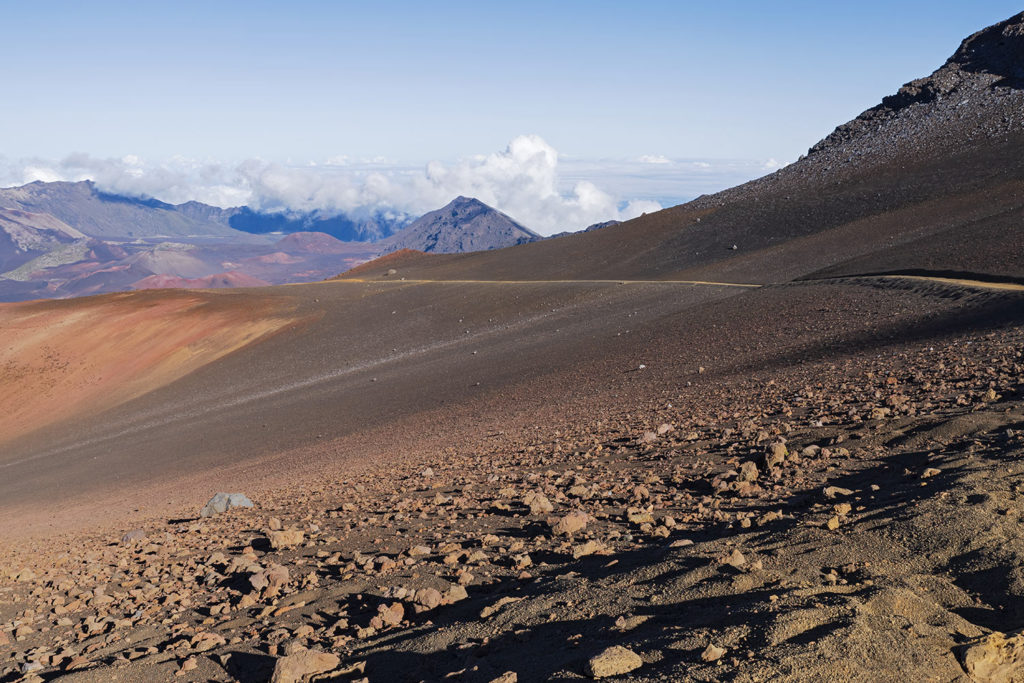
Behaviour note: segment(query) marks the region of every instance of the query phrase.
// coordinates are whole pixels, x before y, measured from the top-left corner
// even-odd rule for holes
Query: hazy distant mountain
[[[0,273],[16,268],[42,255],[78,242],[84,242],[89,239],[79,231],[48,214],[34,213],[13,209],[0,209]]]
[[[263,213],[254,211],[246,206],[225,210],[228,225],[234,229],[253,234],[311,232],[324,233],[342,241],[350,242],[357,241],[369,242],[378,241],[395,233],[408,223],[411,218],[403,214],[387,212],[377,212],[368,217],[359,219],[344,215],[326,215],[317,211],[305,213],[297,212],[283,212]]]
[[[474,199],[460,197],[441,210],[431,212],[392,235],[408,218],[396,213],[380,213],[359,222],[346,216],[288,213],[260,214],[246,207],[223,209],[195,202],[174,205],[152,199],[131,198],[100,192],[91,181],[29,184],[18,188],[0,189],[0,301],[47,297],[67,297],[144,287],[249,286],[268,283],[307,282],[326,278],[401,247],[444,253],[494,249],[533,241],[541,238],[503,214]],[[287,233],[274,243],[248,233]]]
[[[383,241],[386,252],[407,249],[437,253],[452,253],[489,250],[522,244],[542,239],[539,235],[521,225],[506,215],[476,199],[460,196],[441,209],[427,213],[393,236]]]
[[[219,209],[210,208],[211,217],[205,217],[194,210],[195,202],[189,205],[193,210],[183,210],[179,207],[152,199],[140,199],[105,193],[98,190],[91,181],[76,182],[34,182],[20,187],[0,189],[0,207],[50,215],[88,236],[104,239],[127,239],[161,237],[244,237],[237,231],[230,228],[225,220],[220,220]]]

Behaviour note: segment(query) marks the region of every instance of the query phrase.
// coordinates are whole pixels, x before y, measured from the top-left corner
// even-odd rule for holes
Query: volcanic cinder
[[[636,680],[1021,680],[1024,675],[1024,540],[1018,519],[1024,511],[1024,327],[1024,13],[969,37],[946,65],[839,128],[800,161],[760,180],[665,211],[580,234],[479,253],[442,255],[402,250],[325,282],[248,290],[152,291],[0,307],[4,411],[0,411],[0,536],[0,679],[65,676],[72,680],[576,680],[607,675]],[[257,505],[201,519],[197,511],[217,492],[244,492]]]

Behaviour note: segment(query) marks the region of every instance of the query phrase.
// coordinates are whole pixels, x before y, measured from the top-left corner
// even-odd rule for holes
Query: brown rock
[[[274,683],[297,683],[305,678],[313,675],[332,671],[340,665],[340,658],[334,654],[313,650],[304,650],[277,660],[271,681]]]
[[[584,512],[577,510],[569,513],[551,525],[552,530],[555,535],[572,535],[585,529],[590,519],[590,517]]]
[[[766,467],[771,468],[775,467],[784,463],[789,452],[785,445],[781,443],[773,443],[768,448],[765,455],[765,463]]]
[[[270,531],[267,535],[270,544],[273,549],[278,550],[296,546],[302,543],[304,539],[304,531],[297,529],[290,529],[279,531]]]
[[[725,648],[719,647],[713,644],[709,644],[705,650],[701,653],[701,659],[706,662],[711,662],[716,661],[725,655],[727,651]]]
[[[746,558],[738,549],[734,549],[727,557],[723,559],[723,563],[738,569],[739,568],[746,564]]]
[[[1011,635],[995,632],[961,648],[960,657],[963,667],[973,680],[979,683],[1011,683],[1019,680],[1024,671],[1024,636],[1020,630]]]
[[[528,492],[523,499],[523,504],[530,508],[531,514],[542,514],[552,512],[554,507],[546,496],[538,492]]]
[[[612,646],[591,658],[587,663],[587,673],[593,678],[601,678],[626,674],[642,666],[643,660],[634,652],[621,646]]]
[[[823,489],[823,493],[826,498],[833,499],[837,497],[843,497],[853,495],[853,490],[835,486],[830,486]]]
[[[514,568],[519,569],[524,569],[533,565],[530,555],[525,553],[524,554],[514,555],[512,558]]]
[[[289,581],[289,573],[287,568],[277,564],[273,564],[267,568],[257,573],[250,577],[250,584],[257,590],[263,590],[266,597],[275,597],[280,591]]]
[[[179,669],[175,675],[178,676],[184,676],[188,672],[193,670],[197,668],[198,664],[195,657],[189,657],[182,662]]]
[[[216,633],[210,632],[201,632],[193,637],[191,643],[193,649],[198,652],[205,652],[226,644],[226,639],[222,636]]]
[[[654,517],[651,511],[640,508],[629,507],[626,512],[627,520],[633,524],[653,524],[655,521]]]
[[[415,595],[415,602],[419,611],[431,610],[440,605],[442,601],[442,596],[440,592],[432,588],[425,588],[417,591]]]
[[[746,461],[740,466],[739,475],[739,481],[744,482],[751,482],[756,481],[759,477],[759,472],[755,463],[751,461]]]
[[[585,543],[573,546],[572,553],[574,559],[579,559],[586,556],[606,552],[606,547],[604,543],[594,540],[590,540]]]
[[[382,624],[389,626],[396,626],[400,625],[404,617],[404,606],[399,602],[395,602],[388,606],[382,605],[378,606],[378,616],[380,617]]]
[[[445,592],[443,596],[443,604],[451,604],[468,598],[468,593],[463,585],[454,585]],[[471,581],[473,575],[469,575]]]

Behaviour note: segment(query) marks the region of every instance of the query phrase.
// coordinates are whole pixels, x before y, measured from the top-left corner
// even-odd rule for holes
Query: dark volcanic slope
[[[507,252],[428,257],[406,264],[402,274],[411,278],[534,279],[593,278],[645,278],[728,279],[775,283],[816,273],[833,275],[888,270],[936,268],[1024,277],[1024,238],[1020,213],[1024,202],[1024,86],[1021,76],[1024,13],[968,38],[954,56],[931,76],[913,82],[814,146],[807,157],[767,177],[681,206],[596,231],[517,247]]]
[[[386,251],[412,249],[429,253],[453,253],[490,250],[522,244],[538,240],[540,236],[519,224],[506,215],[475,199],[460,196],[442,208],[424,215],[384,242]]]

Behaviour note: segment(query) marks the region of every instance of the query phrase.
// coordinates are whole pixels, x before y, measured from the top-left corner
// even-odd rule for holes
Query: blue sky
[[[85,153],[94,159],[143,159],[144,173],[171,158],[233,166],[249,158],[288,167],[333,161],[395,173],[436,161],[453,164],[474,156],[500,153],[517,136],[534,135],[558,152],[561,171],[578,181],[581,167],[592,168],[594,182],[621,203],[636,197],[670,199],[661,185],[645,190],[635,170],[621,168],[623,162],[641,159],[749,160],[749,171],[723,175],[722,183],[757,173],[768,160],[791,161],[831,130],[910,80],[936,69],[968,34],[1021,10],[1012,2],[626,2],[271,2],[95,2],[1,3],[6,38],[0,44],[5,98],[0,111],[0,150],[8,168]],[[602,175],[594,160],[615,160],[620,170]],[[668,186],[669,193],[683,199],[695,191]],[[647,164],[656,183],[666,164]],[[558,179],[559,192],[572,192]]]

